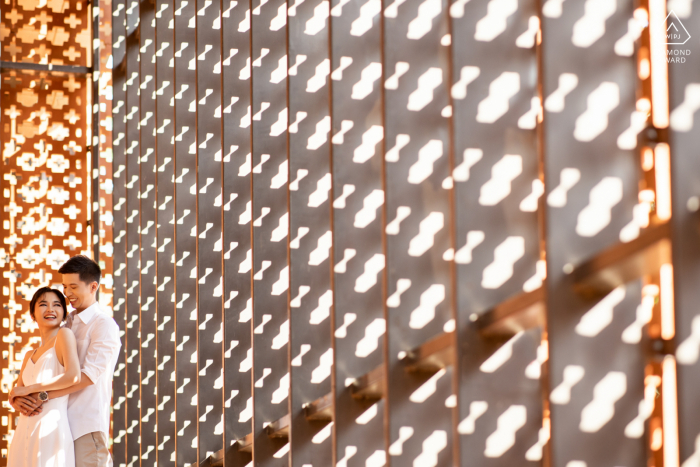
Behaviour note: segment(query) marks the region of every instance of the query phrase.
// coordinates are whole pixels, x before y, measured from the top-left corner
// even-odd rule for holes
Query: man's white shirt
[[[94,384],[69,395],[68,406],[68,419],[74,441],[87,433],[102,432],[109,436],[113,374],[121,345],[118,326],[114,320],[102,311],[99,303],[95,303],[78,314],[75,310],[69,314],[66,325],[75,335],[81,370]]]

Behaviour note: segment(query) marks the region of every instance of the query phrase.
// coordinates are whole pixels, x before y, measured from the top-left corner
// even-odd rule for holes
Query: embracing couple
[[[32,318],[37,324],[41,337],[41,345],[25,356],[16,386],[10,392],[9,402],[15,410],[21,413],[11,443],[8,458],[8,467],[104,467],[112,465],[108,442],[110,426],[112,379],[121,344],[117,323],[102,310],[96,298],[102,273],[99,265],[86,256],[76,256],[69,259],[58,271],[61,275],[63,292],[47,287],[40,288],[31,299],[29,311]],[[68,314],[66,299],[75,309]]]

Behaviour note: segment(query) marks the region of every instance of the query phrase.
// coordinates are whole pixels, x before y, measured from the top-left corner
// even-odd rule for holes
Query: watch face
[[[39,399],[43,401],[44,401],[48,400],[48,396],[47,392],[40,392],[39,395]]]

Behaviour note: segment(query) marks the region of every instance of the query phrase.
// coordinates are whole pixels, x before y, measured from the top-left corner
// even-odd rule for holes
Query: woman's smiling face
[[[34,313],[34,319],[40,327],[50,328],[59,326],[63,320],[65,311],[59,298],[54,292],[46,292],[38,301],[35,306]]]

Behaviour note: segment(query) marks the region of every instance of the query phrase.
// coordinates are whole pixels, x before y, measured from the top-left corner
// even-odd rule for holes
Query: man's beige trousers
[[[76,467],[113,467],[113,462],[107,444],[106,434],[100,432],[93,432],[85,435],[74,441]]]

